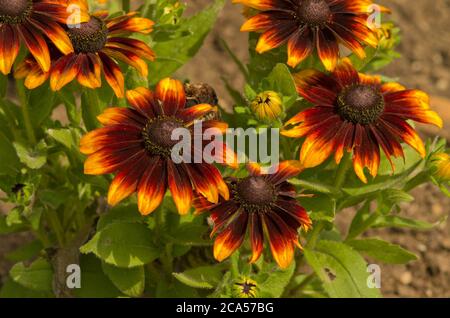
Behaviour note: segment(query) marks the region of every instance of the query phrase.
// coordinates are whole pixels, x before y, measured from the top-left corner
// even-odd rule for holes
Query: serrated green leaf
[[[283,270],[275,266],[274,269],[263,273],[258,275],[256,279],[260,283],[258,284],[259,290],[259,296],[265,298],[280,298],[293,275],[295,268],[295,262],[293,262],[288,268]]]
[[[367,270],[367,264],[361,256],[349,246],[343,243],[323,240],[318,242],[314,250],[305,248],[304,252],[307,261],[312,267],[323,283],[323,285],[330,297],[339,298],[355,298],[366,297],[370,298],[381,297],[380,290],[369,288],[367,281],[369,277]]]
[[[121,223],[112,223],[96,233],[94,237],[87,243],[80,248],[81,253],[93,253],[107,263],[119,267],[126,268],[130,268],[144,265],[153,261],[159,256],[160,252],[158,248],[152,243],[152,232],[144,224],[120,222]]]
[[[13,145],[16,151],[17,155],[22,163],[26,165],[28,168],[37,170],[44,166],[47,161],[47,156],[46,145],[44,141],[40,141],[33,149],[29,148],[18,142],[14,142]]]
[[[405,264],[411,261],[417,260],[417,256],[398,245],[393,244],[379,239],[373,238],[366,239],[352,240],[345,242],[356,250],[368,256],[385,263],[392,264]]]
[[[203,266],[186,270],[186,271],[179,273],[171,273],[175,278],[182,283],[193,288],[207,289],[211,289],[216,287],[219,282],[221,281],[222,275],[223,266],[214,265],[216,266]]]
[[[114,285],[111,281],[104,273],[102,269],[101,262],[94,255],[80,255],[81,283],[81,288],[73,290],[73,294],[77,297],[84,298],[110,298],[124,296]]]
[[[51,292],[52,290],[53,270],[51,265],[45,260],[40,258],[35,261],[27,268],[23,263],[18,263],[13,266],[10,271],[10,275],[13,280],[17,283],[25,287],[36,291]]]
[[[0,175],[12,175],[16,173],[20,168],[20,163],[18,158],[14,147],[11,141],[0,131],[0,162],[1,160],[0,169]]]
[[[144,291],[145,283],[145,274],[144,267],[140,266],[132,268],[121,268],[110,265],[102,262],[102,267],[104,272],[109,278],[116,287],[123,293],[131,297],[140,297]]]
[[[38,255],[39,253],[43,248],[42,244],[39,240],[35,240],[31,242],[21,246],[13,251],[5,255],[5,258],[11,261],[16,262],[20,262],[29,260]]]
[[[442,223],[445,220],[442,220],[433,224],[425,221],[411,219],[398,216],[388,215],[386,216],[379,216],[374,223],[373,226],[378,228],[383,227],[394,227],[407,228],[421,230],[429,230]]]

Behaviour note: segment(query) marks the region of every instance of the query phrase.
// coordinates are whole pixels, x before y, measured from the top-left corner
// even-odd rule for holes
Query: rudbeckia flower
[[[137,192],[139,212],[144,215],[151,213],[159,206],[168,188],[180,214],[187,214],[190,208],[194,190],[202,194],[212,202],[218,202],[219,195],[225,198],[229,197],[228,189],[216,167],[203,161],[196,164],[194,160],[178,163],[173,162],[171,155],[173,148],[178,142],[172,139],[172,132],[178,128],[193,128],[194,121],[213,111],[217,111],[216,107],[206,104],[196,105],[185,109],[186,97],[181,81],[166,78],[157,84],[155,93],[143,87],[127,92],[127,99],[132,108],[115,107],[106,109],[98,118],[105,127],[90,132],[81,139],[80,146],[81,153],[89,155],[83,167],[85,174],[97,175],[117,173],[108,191],[108,202],[112,207],[133,193]],[[235,166],[235,155],[224,144],[216,148],[215,158],[223,157],[223,163]],[[228,128],[225,123],[212,120],[206,120],[202,122],[202,129],[214,128],[222,133]],[[203,151],[204,144],[197,145],[193,140],[193,155],[198,151]],[[190,137],[194,138],[195,128]]]
[[[46,72],[50,69],[51,62],[50,55],[46,39],[50,40],[63,54],[70,54],[74,49],[70,40],[64,29],[60,24],[64,24],[68,21],[70,14],[67,10],[69,2],[60,0],[0,0],[0,70],[4,75],[9,74],[14,63],[19,53],[21,42],[23,42],[35,59],[38,66]],[[80,22],[84,18],[82,13],[80,13]]]
[[[334,70],[340,54],[339,49],[339,44],[343,44],[361,58],[365,58],[365,54],[363,44],[367,44],[373,47],[377,47],[378,41],[376,30],[369,23],[369,13],[373,3],[369,0],[233,0],[233,3],[240,3],[246,6],[262,11],[246,21],[240,30],[246,32],[262,32],[256,47],[257,53],[263,53],[287,43],[288,49],[288,65],[295,67],[316,50],[320,59],[327,70]],[[383,7],[379,7],[381,11],[389,11]]]
[[[301,247],[298,238],[298,229],[302,228],[306,230],[311,227],[311,221],[304,208],[299,205],[296,199],[297,194],[295,187],[286,181],[301,172],[302,168],[298,161],[285,161],[280,163],[274,174],[264,174],[260,166],[253,163],[248,165],[249,176],[241,179],[230,178],[227,182],[230,192],[229,200],[222,199],[218,204],[212,204],[201,196],[197,196],[194,202],[196,213],[210,212],[214,226],[211,237],[218,233],[214,243],[214,256],[218,261],[222,261],[231,255],[243,243],[248,227],[252,250],[251,263],[258,260],[263,250],[264,234],[268,237],[273,257],[281,268],[288,268],[294,256],[294,246]]]
[[[123,15],[109,18],[106,12],[102,11],[91,15],[89,21],[76,25],[69,25],[67,32],[75,50],[74,53],[62,57],[51,66],[50,83],[52,90],[57,91],[75,79],[83,86],[94,89],[101,86],[101,78],[102,70],[106,80],[119,98],[124,97],[124,76],[117,62],[120,61],[130,65],[138,70],[146,78],[148,74],[148,66],[145,60],[153,61],[155,57],[154,53],[144,42],[127,37],[134,33],[147,34],[151,32],[154,23],[150,19],[136,17],[137,12],[133,12]]]
[[[364,183],[368,182],[363,169],[367,167],[374,178],[377,174],[380,162],[380,146],[391,163],[393,171],[395,167],[390,157],[405,157],[400,142],[404,141],[416,150],[421,156],[425,157],[425,146],[415,130],[407,121],[411,120],[422,123],[431,124],[442,127],[443,123],[441,118],[435,112],[430,109],[428,94],[418,90],[409,90],[397,83],[382,83],[379,77],[359,74],[351,64],[348,59],[344,59],[332,74],[328,75],[314,70],[306,70],[294,75],[295,80],[299,94],[314,105],[314,107],[301,112],[287,122],[281,133],[286,136],[297,138],[307,136],[301,149],[300,160],[306,169],[322,164],[333,152],[336,163],[340,162],[345,151],[349,152],[353,151],[353,164],[355,172]]]

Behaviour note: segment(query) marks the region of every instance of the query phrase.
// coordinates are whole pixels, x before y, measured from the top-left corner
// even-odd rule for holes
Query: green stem
[[[26,94],[24,85],[22,81],[17,81],[16,84],[17,93],[20,101],[22,114],[25,126],[27,137],[32,144],[35,145],[37,141],[33,126],[31,120],[29,111],[28,106],[28,102]]]
[[[337,190],[340,190],[341,187],[345,181],[347,175],[347,171],[348,171],[351,165],[350,154],[346,153],[341,161],[341,162],[337,171],[334,185]]]
[[[18,130],[16,126],[16,120],[15,116],[11,111],[9,108],[9,105],[6,104],[2,98],[0,98],[0,106],[4,111],[5,115],[7,118],[7,123],[11,132],[12,132],[15,141],[21,140],[20,139],[20,135]]]
[[[56,212],[52,210],[48,209],[46,214],[49,222],[49,224],[56,236],[59,246],[62,247],[65,245],[65,241],[64,230]]]
[[[101,114],[102,110],[100,106],[98,94],[96,90],[86,88],[84,91],[84,102],[82,102],[83,119],[86,127],[88,131],[98,128],[99,124],[97,118],[97,116]]]
[[[130,11],[130,0],[122,0],[122,7],[123,11],[128,12]]]
[[[325,223],[323,222],[318,222],[313,228],[310,236],[308,241],[305,246],[305,247],[309,249],[313,249],[315,246],[317,242],[319,236],[325,225]]]
[[[235,279],[239,277],[239,251],[237,251],[233,253],[230,258],[231,266],[231,270],[230,268],[232,278]]]

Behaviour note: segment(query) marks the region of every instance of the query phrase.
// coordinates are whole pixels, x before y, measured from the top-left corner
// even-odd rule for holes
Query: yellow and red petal
[[[0,72],[5,75],[9,74],[19,52],[20,46],[20,42],[19,37],[17,31],[13,27],[8,24],[0,25]]]
[[[201,168],[203,173],[210,178],[210,180],[214,183],[218,190],[219,194],[224,200],[228,200],[230,197],[229,189],[220,172],[214,165],[203,163]]]
[[[79,64],[79,71],[77,75],[77,79],[80,84],[84,86],[89,88],[94,89],[101,87],[101,62],[99,58],[96,54],[88,53],[86,54],[79,54],[77,64]]]
[[[117,22],[118,23],[112,22],[107,23],[108,32],[109,36],[115,36],[123,34],[131,33],[135,32],[145,34],[152,32],[153,28],[154,22],[146,18],[128,16],[127,19]]]
[[[156,58],[154,51],[144,42],[139,40],[127,38],[119,37],[112,37],[114,38],[109,38],[105,46],[109,48],[120,48],[135,53],[141,57],[148,60],[152,61]]]
[[[208,175],[204,168],[202,164],[197,164],[184,164],[184,166],[195,190],[197,192],[204,196],[207,200],[213,203],[218,203],[219,199],[219,194],[215,179],[210,175]]]
[[[150,160],[145,153],[137,158],[131,163],[125,167],[116,175],[111,184],[109,188],[107,200],[109,205],[114,206],[135,192],[142,176],[142,170],[149,166]]]
[[[192,204],[195,210],[194,214],[197,215],[207,212],[209,212],[211,208],[212,208],[216,205],[213,203],[212,203],[206,199],[206,198],[201,195],[197,194],[195,194],[193,199]]]
[[[423,157],[425,157],[426,153],[425,147],[422,140],[414,129],[404,120],[396,116],[388,115],[382,115],[380,122],[382,123],[381,127],[384,127],[394,135],[401,139],[408,144],[413,148]]]
[[[316,105],[333,107],[338,94],[340,90],[340,85],[331,77],[323,73],[316,70],[311,69],[307,69],[300,72],[294,75],[294,79],[298,93],[307,100],[312,103]]]
[[[50,86],[53,91],[57,91],[61,89],[66,85],[76,78],[80,69],[80,65],[78,62],[78,56],[72,53],[62,57],[57,61],[55,63],[51,70],[50,75]]]
[[[136,54],[132,52],[118,48],[110,48],[106,47],[101,50],[109,56],[117,60],[125,63],[135,68],[145,79],[148,75],[148,67],[147,63]]]
[[[281,0],[233,0],[232,3],[237,4],[241,4],[245,6],[259,10],[266,10],[277,9],[288,8],[289,3],[288,5],[287,1]]]
[[[339,57],[339,47],[336,39],[334,35],[330,31],[325,29],[323,30],[315,29],[315,37],[317,52],[320,59],[326,70],[330,71],[334,70],[337,64]]]
[[[122,72],[116,62],[102,52],[98,52],[98,53],[103,65],[103,69],[105,76],[106,80],[113,90],[118,98],[123,98],[125,94],[124,87],[124,76]]]
[[[402,85],[398,83],[392,82],[388,82],[390,83],[385,83],[381,86],[381,90],[383,94],[385,94],[397,92],[406,90],[406,88]]]
[[[247,169],[250,175],[255,176],[260,176],[262,174],[261,167],[258,163],[254,162],[249,162],[246,166]]]
[[[144,156],[146,152],[137,144],[126,143],[125,145],[115,144],[114,146],[104,147],[100,150],[90,155],[84,163],[84,173],[88,175],[99,175],[112,173],[123,167],[129,166],[131,160]]]
[[[50,70],[51,62],[49,50],[46,42],[37,29],[30,24],[29,24],[18,27],[19,33],[22,39],[26,45],[30,52],[34,57],[42,69],[46,72]]]
[[[136,128],[141,129],[146,126],[146,119],[139,113],[135,110],[130,108],[118,107],[110,107],[105,109],[103,113],[96,117],[104,126],[111,125],[116,125],[118,124],[135,126]]]
[[[36,88],[40,86],[46,82],[50,75],[50,73],[49,72],[45,72],[36,64],[34,64],[30,69],[25,79],[24,86],[31,90]]]
[[[343,87],[350,85],[358,84],[360,82],[360,78],[358,73],[357,71],[353,66],[351,62],[348,58],[344,58],[339,61],[339,62],[332,74],[334,78],[336,78]]]
[[[203,118],[212,112],[218,112],[218,107],[207,104],[199,104],[194,106],[186,108],[183,109],[178,112],[177,117],[178,117],[184,121],[187,125],[192,124],[194,120],[199,120]]]
[[[356,126],[355,138],[361,139],[360,140],[359,144],[355,145],[354,149],[353,162],[354,169],[359,178],[365,183],[367,183],[367,179],[364,173],[364,168],[368,168],[371,175],[375,177],[377,174],[380,162],[380,155],[379,146],[376,139],[372,135],[370,129],[359,125]]]
[[[139,87],[133,90],[127,90],[126,97],[130,105],[144,116],[149,119],[153,118],[157,115],[164,113],[156,109],[156,103],[154,99],[154,94],[147,88],[143,87]]]
[[[273,174],[268,175],[268,179],[272,184],[277,185],[297,175],[302,171],[304,170],[304,169],[300,162],[296,160],[288,160],[280,163],[275,169]]]
[[[166,166],[164,161],[158,157],[152,158],[141,179],[138,186],[138,209],[142,215],[147,215],[151,213],[161,204],[167,189],[167,179]]]
[[[242,26],[240,31],[245,32],[259,31],[263,31],[268,29],[278,24],[282,24],[291,17],[288,12],[278,11],[270,11],[268,12],[263,12],[256,15],[247,20]]]
[[[239,213],[239,205],[233,200],[229,200],[213,206],[210,210],[211,214],[211,218],[214,224],[213,230],[210,235],[212,237],[218,232],[223,230],[223,229],[236,215],[236,213]]]
[[[273,222],[267,215],[263,215],[262,218],[263,222],[263,226],[269,238],[270,247],[272,252],[273,258],[282,269],[288,268],[292,262],[294,255],[294,249],[292,240],[286,237],[285,233],[282,233],[278,225]]]
[[[88,155],[92,154],[101,149],[108,146],[112,146],[117,144],[124,148],[129,143],[135,143],[137,144],[142,142],[141,130],[133,125],[115,125],[101,128],[92,131],[83,136],[80,141],[80,152],[84,154]]]
[[[395,170],[395,166],[393,161],[391,157],[397,158],[400,157],[404,157],[403,149],[400,143],[398,142],[396,137],[386,130],[380,129],[372,125],[370,127],[372,134],[377,141],[378,145],[381,147],[390,163],[394,172]]]
[[[252,255],[250,259],[250,263],[253,263],[257,261],[261,255],[263,250],[263,239],[264,241],[263,229],[261,219],[257,213],[252,213],[249,218],[250,218],[249,222],[250,229],[249,227],[252,251]]]
[[[193,195],[191,182],[187,173],[181,165],[174,164],[171,160],[167,160],[168,185],[179,214],[184,215],[188,213],[190,209]]]
[[[245,237],[245,233],[247,228],[248,218],[248,214],[244,212],[240,212],[235,218],[215,239],[213,251],[215,259],[220,262],[224,260],[230,256],[236,249],[240,247]]]
[[[321,164],[330,156],[333,151],[335,147],[334,138],[336,133],[336,129],[340,128],[341,121],[337,114],[335,117],[332,117],[322,125],[316,128],[313,133],[309,134],[301,148],[300,155],[300,161],[304,168],[311,168],[317,166]]]
[[[46,21],[43,23],[38,20],[33,20],[29,23],[31,23],[38,29],[47,36],[54,45],[65,55],[74,52],[74,49],[71,41],[68,36],[66,31],[57,23],[52,21]]]
[[[286,43],[289,38],[295,33],[296,29],[296,25],[295,21],[290,21],[288,20],[283,23],[273,26],[266,31],[261,35],[259,39],[256,47],[256,51],[261,54],[278,47]]]
[[[309,28],[303,28],[305,29],[300,29],[294,33],[288,41],[288,59],[287,64],[293,68],[294,68],[310,55],[312,54],[314,48],[314,44],[312,40],[312,34]]]
[[[443,121],[436,112],[430,110],[429,101],[429,96],[424,92],[417,90],[404,90],[385,94],[384,96],[386,105],[385,110],[385,114],[394,115],[404,118],[414,120],[418,122],[436,125],[437,127],[442,128],[443,126]]]
[[[155,97],[163,103],[163,109],[165,115],[173,115],[177,113],[177,111],[183,109],[185,106],[186,100],[186,96],[183,84],[179,81],[174,79],[169,78],[165,78],[158,83],[155,89]]]

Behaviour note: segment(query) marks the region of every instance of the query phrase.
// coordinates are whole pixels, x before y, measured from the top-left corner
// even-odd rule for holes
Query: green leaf
[[[257,280],[259,283],[260,281],[259,288],[260,291],[259,296],[265,298],[279,298],[283,293],[285,289],[293,275],[295,268],[295,262],[292,263],[287,269],[283,270],[278,267],[274,267],[274,269],[268,271],[258,275]]]
[[[305,179],[292,178],[289,182],[304,189],[310,190],[316,192],[327,194],[332,194],[337,191],[336,190],[335,188],[329,185],[320,182],[314,181],[305,180]]]
[[[219,13],[225,4],[225,0],[215,0],[213,4],[206,8],[196,15],[180,22],[180,26],[174,33],[168,41],[158,41],[153,47],[158,59],[153,63],[149,63],[149,81],[153,84],[163,78],[171,75],[179,68],[189,61],[197,52],[200,48],[204,40],[213,26]]]
[[[313,220],[318,221],[320,220],[328,222],[333,222],[335,215],[335,202],[327,195],[323,194],[319,194],[312,197],[303,197],[299,198],[300,203],[309,213],[311,211],[310,216]]]
[[[222,274],[223,266],[217,265],[212,266],[203,266],[186,270],[186,271],[179,273],[171,273],[175,278],[182,283],[193,288],[207,289],[211,289],[216,287],[222,278]]]
[[[288,101],[283,105],[287,108],[289,107],[297,100],[298,96],[294,80],[290,72],[289,68],[284,64],[280,63],[275,66],[271,72],[265,80],[262,89],[265,90],[272,90],[288,98]]]
[[[55,99],[56,101],[55,95],[50,88],[48,83],[47,83],[36,89],[29,91],[28,100],[28,104],[30,108],[30,112],[32,115],[32,121],[34,126],[39,128],[42,124],[51,114],[56,105]]]
[[[137,297],[141,296],[144,291],[145,283],[145,274],[144,267],[142,266],[127,269],[125,268],[119,268],[102,262],[102,267],[104,272],[118,289],[126,295],[133,297]]]
[[[174,231],[167,238],[177,244],[191,246],[210,246],[212,243],[209,237],[208,232],[208,228],[202,225],[190,223],[183,223]]]
[[[62,128],[63,129],[49,129],[46,133],[59,143],[68,149],[78,149],[78,147],[80,136],[75,130]]]
[[[330,297],[339,298],[350,298],[365,297],[372,298],[381,296],[380,291],[376,289],[369,288],[367,282],[369,275],[367,271],[367,264],[361,256],[349,246],[340,242],[328,241],[319,241],[314,250],[306,249],[304,251],[306,259],[323,283],[323,285]]]
[[[93,253],[107,263],[118,267],[129,268],[140,266],[150,263],[158,257],[160,253],[159,249],[155,247],[152,241],[152,231],[143,224],[135,223],[129,223],[122,222],[118,223],[112,223],[96,233],[94,237],[87,243],[80,248],[81,253]]]
[[[110,209],[107,213],[101,216],[97,224],[97,232],[103,229],[109,225],[113,223],[119,222],[132,223],[138,223],[143,220],[143,218],[138,211],[137,204],[122,204]]]
[[[45,260],[40,258],[35,261],[27,268],[23,263],[18,263],[13,266],[10,271],[10,275],[13,280],[17,283],[27,288],[37,291],[41,291],[48,292],[52,291],[53,270],[50,264]]]
[[[379,228],[384,227],[392,227],[407,228],[419,230],[429,230],[442,223],[445,220],[442,220],[433,224],[423,221],[406,218],[398,216],[388,215],[386,216],[379,216],[374,223],[373,227]]]
[[[42,139],[33,149],[28,148],[21,143],[15,142],[13,144],[17,154],[21,162],[31,169],[40,169],[46,164],[47,160],[47,156],[46,145]]]
[[[39,240],[35,240],[31,242],[22,246],[21,246],[15,250],[5,255],[5,258],[11,261],[15,262],[19,262],[28,260],[38,255],[39,253],[43,248],[42,244]]]
[[[101,262],[95,256],[91,255],[81,255],[80,259],[81,279],[81,289],[73,289],[73,293],[76,297],[85,298],[110,298],[124,296],[114,285],[111,281],[104,273],[102,269]]]
[[[351,246],[356,250],[368,256],[385,263],[392,264],[405,264],[411,261],[417,260],[417,256],[398,245],[392,244],[388,242],[378,239],[374,238],[367,238],[369,239],[351,240],[345,243]]]
[[[23,299],[32,298],[53,298],[54,296],[52,292],[36,291],[25,287],[17,283],[13,280],[8,278],[2,287],[0,293],[0,298],[19,298]]]
[[[14,147],[10,140],[0,131],[0,162],[1,160],[0,169],[0,175],[12,175],[18,171],[20,167],[20,163],[18,158]]]

